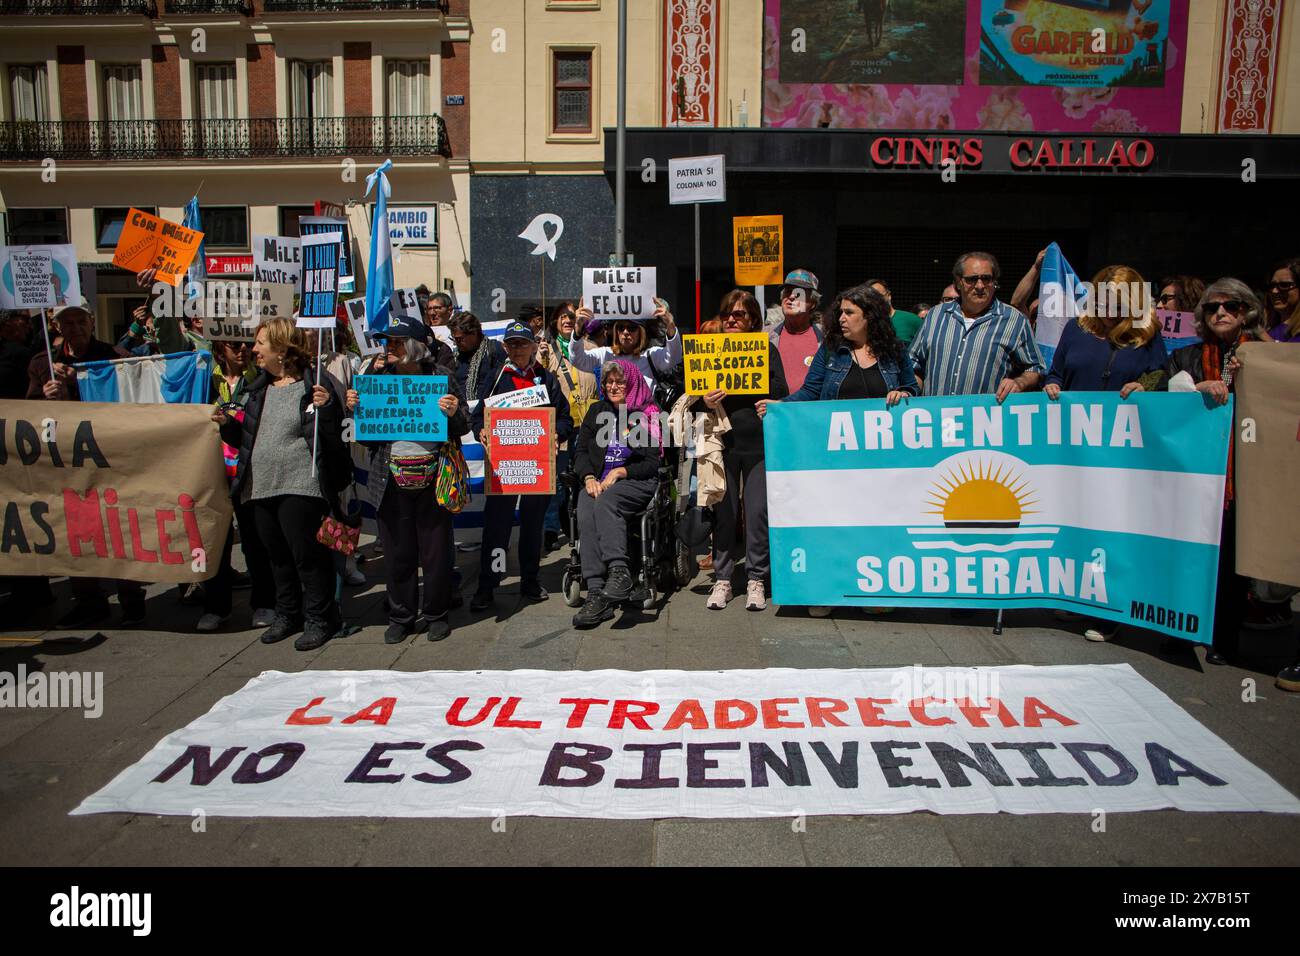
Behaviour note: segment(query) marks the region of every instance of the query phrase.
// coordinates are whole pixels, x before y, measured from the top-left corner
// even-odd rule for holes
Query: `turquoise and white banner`
[[[1211,641],[1227,450],[1232,422],[1232,405],[1210,407],[1200,394],[1138,394],[1125,401],[1113,393],[1063,393],[1056,403],[1039,394],[1010,396],[1001,406],[989,395],[914,399],[887,409],[883,400],[771,404],[764,423],[774,602],[779,604],[990,608],[1051,607],[1143,627],[1201,643]]]

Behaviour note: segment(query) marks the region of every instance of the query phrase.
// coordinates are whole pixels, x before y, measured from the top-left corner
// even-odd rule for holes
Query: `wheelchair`
[[[691,551],[677,539],[676,523],[685,505],[678,494],[678,479],[674,472],[676,463],[666,460],[659,467],[656,492],[648,505],[640,514],[628,518],[628,566],[634,581],[634,588],[628,602],[648,611],[653,608],[659,596],[685,586],[693,579],[697,569]],[[580,552],[581,546],[577,515],[578,495],[584,493],[571,466],[560,478],[567,490],[570,527],[570,554],[562,578],[562,589],[566,605],[577,608],[582,604],[585,583],[582,577]]]

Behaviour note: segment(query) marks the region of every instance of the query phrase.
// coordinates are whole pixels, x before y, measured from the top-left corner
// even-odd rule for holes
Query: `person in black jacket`
[[[592,407],[584,418],[574,453],[574,472],[579,481],[577,516],[583,577],[587,583],[588,597],[573,619],[574,628],[591,628],[614,616],[616,606],[630,597],[633,586],[627,555],[627,520],[644,510],[654,497],[661,454],[656,421],[652,420],[658,413],[649,388],[635,363],[615,358],[602,366],[600,386],[604,398]],[[647,417],[640,421],[637,412]]]
[[[735,537],[743,505],[747,586],[746,609],[757,612],[766,608],[765,580],[769,572],[769,551],[765,463],[762,419],[768,400],[781,400],[788,396],[783,364],[777,346],[768,343],[769,392],[765,395],[729,394],[720,388],[702,396],[709,409],[725,409],[732,427],[724,437],[723,459],[726,478],[725,498],[715,507],[716,523],[713,536],[713,565],[715,581],[705,607],[719,611],[732,600],[732,580],[736,558]],[[761,331],[762,316],[756,299],[748,292],[736,289],[723,296],[719,312],[723,335]]]
[[[385,557],[389,625],[384,636],[386,644],[400,643],[412,634],[427,632],[428,640],[441,640],[451,632],[448,617],[452,595],[452,570],[454,566],[453,515],[437,499],[438,466],[444,442],[422,440],[385,440],[362,443],[371,449],[370,492],[376,502],[377,522]],[[411,317],[394,317],[376,338],[385,343],[385,361],[379,374],[447,376],[449,388],[437,403],[448,419],[447,436],[456,440],[470,431],[469,419],[455,377],[451,356],[444,345],[439,353],[432,348],[428,326]],[[356,389],[349,389],[345,398],[350,412],[360,403]],[[423,570],[423,601],[419,600],[420,571]],[[440,364],[435,355],[446,356]]]
[[[516,500],[519,504],[519,557],[522,597],[538,603],[549,596],[538,580],[545,513],[550,502],[549,494],[524,495],[490,495],[485,498],[479,582],[470,604],[471,611],[484,610],[492,603],[494,590],[501,576],[498,570],[504,563],[503,558],[508,548]],[[505,328],[504,339],[508,361],[491,378],[479,381],[478,401],[471,414],[472,428],[485,447],[488,443],[485,427],[485,401],[493,396],[540,386],[546,390],[545,404],[555,408],[556,444],[566,442],[572,430],[569,403],[556,378],[536,361],[536,337],[528,323],[517,321]]]
[[[323,519],[331,514],[340,519],[338,495],[351,478],[351,458],[341,437],[341,408],[329,387],[317,382],[303,332],[288,317],[266,319],[258,329],[253,350],[260,373],[249,387],[242,424],[219,409],[211,416],[221,427],[222,440],[239,449],[238,466],[231,490],[233,501],[252,503],[255,523],[270,556],[276,588],[276,618],[260,640],[273,644],[303,630],[294,647],[302,651],[320,647],[340,629],[342,622],[335,596],[332,552],[316,540]]]

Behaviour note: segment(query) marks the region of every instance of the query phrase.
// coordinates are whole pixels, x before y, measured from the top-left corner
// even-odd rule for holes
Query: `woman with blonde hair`
[[[1050,399],[1057,400],[1061,391],[1118,391],[1125,400],[1135,391],[1157,391],[1163,387],[1168,359],[1155,309],[1142,276],[1128,266],[1110,265],[1100,270],[1092,279],[1093,295],[1083,314],[1063,329],[1043,388]]]
[[[303,630],[294,647],[302,651],[320,647],[340,629],[342,621],[335,595],[332,553],[316,537],[326,515],[339,517],[338,494],[351,480],[351,457],[341,437],[341,405],[329,387],[316,381],[314,365],[303,331],[288,317],[265,319],[257,330],[253,353],[260,373],[248,387],[242,422],[219,407],[212,417],[221,427],[221,440],[239,449],[238,463],[230,494],[237,504],[250,503],[258,533],[268,551],[275,584],[275,618],[260,640],[272,644]]]

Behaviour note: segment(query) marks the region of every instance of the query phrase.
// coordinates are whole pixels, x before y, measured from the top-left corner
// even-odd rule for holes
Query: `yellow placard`
[[[112,261],[114,265],[135,273],[151,268],[157,269],[156,278],[173,286],[177,286],[188,269],[202,241],[204,234],[131,207],[123,225]]]
[[[762,332],[726,334],[687,334],[683,336],[683,348],[687,394],[704,395],[711,391],[721,389],[731,394],[769,394],[769,340],[767,334]]]
[[[735,279],[738,286],[776,285],[783,281],[782,255],[783,239],[783,216],[733,217],[733,242]]]

